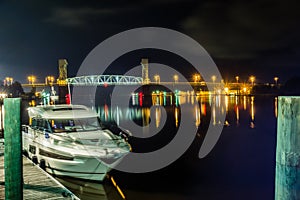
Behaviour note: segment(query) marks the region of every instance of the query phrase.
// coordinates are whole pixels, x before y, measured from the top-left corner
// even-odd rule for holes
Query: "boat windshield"
[[[99,121],[97,117],[93,117],[89,118],[85,118],[67,119],[49,119],[49,123],[51,126],[52,130],[54,133],[65,132],[71,132],[88,131],[92,131],[102,129],[100,125]]]

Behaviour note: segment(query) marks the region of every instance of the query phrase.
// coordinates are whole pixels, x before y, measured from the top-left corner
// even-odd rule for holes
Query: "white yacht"
[[[117,165],[124,156],[130,152],[131,148],[126,139],[118,135],[114,134],[109,130],[102,127],[99,119],[96,113],[87,107],[80,105],[52,105],[48,106],[40,106],[28,108],[29,121],[29,125],[22,125],[23,145],[23,150],[33,161],[37,163],[48,172],[57,176],[66,176],[90,180],[103,181],[107,173],[113,166]]]

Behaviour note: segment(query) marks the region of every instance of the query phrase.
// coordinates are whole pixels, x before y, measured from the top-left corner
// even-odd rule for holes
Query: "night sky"
[[[225,80],[234,81],[234,76],[239,75],[242,80],[247,80],[249,75],[255,75],[258,82],[272,82],[274,76],[278,76],[281,83],[294,76],[300,76],[300,30],[299,25],[300,13],[296,1],[290,1],[256,0],[245,2],[239,0],[217,1],[213,0],[207,1],[177,0],[125,1],[102,1],[71,1],[67,2],[61,1],[30,1],[16,2],[0,1],[0,80],[9,76],[20,82],[26,82],[26,77],[31,74],[37,75],[38,82],[43,82],[45,75],[57,75],[58,58],[66,58],[69,63],[68,69],[69,76],[74,76],[86,55],[96,46],[105,39],[122,31],[139,27],[154,26],[174,29],[188,35],[196,40],[205,48],[215,61]]]

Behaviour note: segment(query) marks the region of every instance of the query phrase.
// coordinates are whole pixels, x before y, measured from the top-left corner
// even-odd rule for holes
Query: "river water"
[[[106,99],[102,99],[95,108],[103,122],[120,124],[121,122],[126,125],[126,121],[133,120],[138,126],[145,126],[152,122],[158,133],[148,138],[130,138],[129,140],[134,152],[149,152],[162,148],[172,140],[181,124],[186,119],[180,119],[183,114],[189,115],[195,127],[195,139],[186,152],[178,159],[168,166],[154,172],[142,173],[129,173],[113,170],[109,173],[128,200],[150,200],[154,199],[165,200],[232,199],[261,199],[265,200],[274,198],[275,172],[276,121],[277,113],[277,96],[241,96],[207,95],[197,96],[193,94],[187,94],[175,96],[159,93],[150,95],[148,99],[140,96],[138,92],[132,95],[129,107],[111,107]],[[83,199],[123,199],[109,178],[102,184],[65,178],[59,180],[79,197]],[[224,127],[217,143],[213,149],[206,157],[199,159],[198,153],[205,136],[210,121],[216,126]],[[218,113],[226,113],[224,124],[218,117]],[[165,109],[167,117],[165,124],[162,117]],[[181,109],[183,105],[189,105],[189,109]]]
[[[153,172],[143,173],[128,173],[112,170],[111,174],[128,200],[150,200],[154,199],[161,200],[230,199],[274,199],[275,169],[276,124],[277,108],[277,97],[271,96],[240,96],[206,95],[202,96],[186,95],[178,96],[178,99],[162,95],[153,95],[147,103],[137,94],[132,96],[130,108],[112,107],[104,103],[97,106],[97,110],[102,121],[120,123],[120,121],[132,120],[139,125],[148,125],[152,120],[159,133],[151,138],[143,139],[131,138],[129,141],[133,147],[133,152],[148,152],[161,148],[173,139],[182,120],[180,116],[184,113],[190,115],[197,130],[192,144],[186,152],[177,160],[167,167]],[[226,118],[221,136],[214,148],[206,157],[199,159],[198,154],[211,118],[213,125],[220,126],[217,112],[226,112]],[[117,191],[107,179],[104,188],[105,194],[92,194],[84,192],[85,187],[73,190],[78,196],[84,199],[121,199]],[[165,109],[168,117],[166,123],[162,123],[162,117],[163,109]],[[179,109],[184,104],[191,105],[190,109]],[[155,108],[150,110],[149,102]],[[96,188],[103,188],[99,184]]]

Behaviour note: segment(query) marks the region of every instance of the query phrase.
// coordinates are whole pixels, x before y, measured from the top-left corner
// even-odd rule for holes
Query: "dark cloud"
[[[111,15],[116,13],[116,11],[111,9],[103,9],[87,7],[70,8],[66,8],[59,7],[52,9],[51,15],[43,21],[58,25],[74,27],[81,27],[86,26],[89,22],[90,19],[99,16],[104,16]]]
[[[300,17],[299,13],[295,4],[289,3],[286,1],[261,1],[255,0],[246,2],[242,1],[227,1],[221,2],[211,1],[199,5],[192,15],[187,17],[182,24],[186,31],[202,44],[214,56],[218,58],[239,59],[243,59],[256,58],[260,56],[262,52],[271,51],[278,49],[292,48],[296,47],[295,42],[299,34],[298,21]]]

